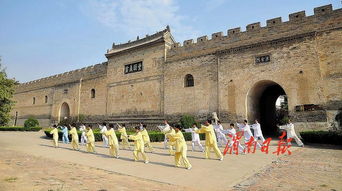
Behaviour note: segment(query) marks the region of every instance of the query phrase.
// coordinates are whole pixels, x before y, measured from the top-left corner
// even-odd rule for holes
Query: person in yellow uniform
[[[121,140],[122,146],[123,147],[121,148],[126,149],[126,146],[129,150],[130,149],[130,145],[128,139],[127,133],[126,131],[125,124],[122,124],[122,126],[118,124],[117,123],[118,127],[118,130],[121,134],[120,138],[122,141]]]
[[[87,145],[86,143],[87,152],[96,152],[95,149],[95,138],[92,130],[92,126],[90,125],[88,125],[86,134],[87,138]]]
[[[174,154],[175,160],[175,165],[176,167],[180,167],[182,162],[184,164],[185,168],[190,169],[192,168],[192,166],[187,158],[187,145],[185,141],[184,137],[181,131],[181,126],[178,124],[176,124],[174,128],[176,130],[173,132],[165,134],[170,141],[170,142],[174,142],[175,148],[175,156]]]
[[[143,138],[144,144],[144,146],[147,146],[152,154],[153,150],[153,149],[151,145],[150,138],[146,129],[146,125],[145,124],[141,124],[140,129],[141,129],[141,133]]]
[[[76,127],[75,128],[75,124],[71,124],[73,125],[69,125],[70,129],[69,134],[71,135],[72,139],[71,144],[74,150],[79,150],[79,138]]]
[[[135,128],[136,134],[132,135],[129,135],[128,138],[129,139],[134,141],[134,149],[133,153],[134,157],[134,161],[138,161],[139,159],[139,153],[141,154],[145,162],[145,163],[149,163],[149,160],[147,156],[144,151],[144,141],[142,135],[142,133],[140,131],[140,127],[138,126],[136,127]]]
[[[175,146],[175,142],[171,141],[170,141],[167,143],[169,147],[169,151],[170,155],[174,155],[175,154],[175,150],[174,152],[173,148]],[[169,126],[170,130],[166,132],[165,131],[165,135],[168,139],[167,134],[175,134],[176,133],[174,129],[172,129],[174,128],[170,126],[170,128]]]
[[[51,132],[49,133],[53,135],[53,139],[54,147],[57,148],[58,146],[58,138],[59,138],[57,125],[53,125],[53,130],[49,131]]]
[[[102,133],[108,138],[109,150],[109,154],[114,157],[117,158],[119,158],[119,153],[118,155],[119,150],[119,146],[117,137],[114,130],[114,126],[113,124],[109,124],[109,130],[108,130]]]
[[[216,137],[215,132],[212,125],[211,126],[211,121],[209,118],[205,123],[205,125],[202,125],[201,128],[195,131],[197,133],[205,133],[205,157],[206,159],[210,158],[210,150],[213,149],[216,154],[216,155],[221,161],[223,160],[223,156],[217,145],[217,141]]]

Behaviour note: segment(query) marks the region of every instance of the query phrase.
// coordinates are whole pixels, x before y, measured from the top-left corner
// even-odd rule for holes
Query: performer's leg
[[[223,157],[221,152],[216,144],[214,144],[213,147],[214,151],[216,155],[219,159],[222,159]]]
[[[71,143],[72,148],[75,150],[75,147],[74,140],[72,140]]]
[[[191,144],[192,146],[192,151],[196,150],[195,149],[195,142],[193,140]]]
[[[108,145],[108,139],[105,135],[105,140],[104,138],[105,142],[105,144],[104,142],[106,148]]]
[[[210,158],[210,148],[212,148],[208,145],[206,145],[205,148],[205,158],[208,159]]]
[[[122,139],[122,145],[125,150],[126,148],[127,146],[129,150],[130,148],[130,146],[127,138],[126,137]]]
[[[117,144],[115,145],[114,146],[114,154],[117,159],[119,156],[119,145]]]
[[[139,160],[139,156],[138,155],[139,151],[138,150],[134,150],[133,152],[134,160],[137,161]]]
[[[169,151],[170,155],[174,155],[173,145],[171,143],[169,146]]]
[[[181,158],[186,168],[189,169],[192,167],[188,159],[187,158],[187,150],[186,152],[185,148],[183,152],[181,152]]]
[[[222,142],[224,147],[227,143],[228,142],[226,137],[224,136],[222,136]]]
[[[265,138],[262,136],[260,136],[261,141],[264,142],[265,142]]]
[[[200,144],[200,140],[197,140],[197,144],[200,148],[202,153],[204,150],[204,149],[201,143]]]
[[[54,139],[54,146],[57,147],[58,147],[58,139]]]
[[[141,156],[142,155],[144,161],[145,161],[146,164],[149,160],[145,152],[144,151],[143,149],[141,152]]]
[[[181,163],[180,160],[181,154],[181,152],[175,152],[175,156],[174,154],[175,160],[175,165],[176,167],[180,167]]]
[[[164,142],[164,149],[167,149],[168,144],[167,146],[167,143],[168,141],[165,135]]]
[[[238,147],[240,152],[243,152],[245,148],[238,142]]]
[[[86,147],[87,152],[90,152],[90,143],[88,143],[87,142]]]
[[[147,142],[147,145],[151,153],[152,151],[153,153],[153,148],[150,142]]]
[[[304,146],[303,142],[299,139],[297,135],[296,135],[293,137],[296,142],[298,146]]]
[[[109,148],[109,152],[110,156],[114,157],[115,153],[113,145],[110,145]]]
[[[256,141],[256,145],[258,149],[261,149],[262,146],[261,145],[258,141]]]

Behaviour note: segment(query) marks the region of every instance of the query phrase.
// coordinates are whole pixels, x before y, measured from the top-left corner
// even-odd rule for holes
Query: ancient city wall
[[[64,84],[69,83],[78,82],[81,78],[85,80],[100,77],[106,75],[107,66],[107,62],[102,63],[94,65],[87,67],[56,75],[24,83],[19,84],[16,88],[16,93],[22,93],[20,92],[30,91],[38,89],[56,86],[60,84]]]
[[[298,125],[298,130],[309,129],[326,129],[330,120],[337,112],[337,108],[341,108],[342,92],[341,82],[342,64],[342,46],[341,42],[342,20],[342,9],[332,10],[331,6],[316,7],[314,15],[306,17],[304,11],[290,14],[288,22],[281,22],[281,18],[272,19],[267,21],[267,26],[261,28],[259,23],[248,25],[245,32],[241,32],[239,28],[228,30],[228,35],[224,37],[222,32],[213,34],[210,41],[207,36],[198,38],[196,43],[192,40],[184,41],[183,46],[175,44],[168,53],[166,64],[166,71],[176,70],[175,73],[165,75],[165,111],[166,116],[172,115],[178,111],[178,113],[187,113],[197,116],[203,116],[200,111],[206,111],[208,116],[213,111],[217,111],[221,119],[226,122],[240,120],[247,118],[253,119],[256,112],[252,108],[250,91],[262,87],[254,87],[255,84],[261,81],[268,81],[281,85],[289,99],[289,111],[294,120]],[[323,107],[325,111],[295,111],[296,105],[315,104]],[[195,85],[189,93],[183,84],[186,73],[194,74]],[[270,62],[262,64],[256,64],[256,56],[270,55]],[[181,94],[177,99],[173,92],[177,92]],[[205,104],[211,105],[203,110]],[[213,88],[216,84],[218,88]],[[335,108],[331,108],[333,104]]]
[[[41,125],[46,126],[50,125],[51,122],[58,121],[60,116],[60,107],[65,101],[70,107],[70,114],[73,116],[80,114],[79,107],[80,107],[79,100],[79,87],[80,79],[86,82],[92,79],[102,78],[106,75],[107,63],[103,63],[84,68],[45,78],[21,84],[16,87],[16,92],[14,96],[14,99],[16,103],[12,113],[13,117],[17,116],[17,125],[23,125],[24,122],[28,117],[33,116],[37,118]],[[88,106],[94,106],[89,103]],[[33,99],[35,99],[35,103],[33,103]],[[48,101],[45,103],[45,98]]]
[[[244,48],[261,45],[262,42],[274,40],[289,37],[287,38],[292,38],[297,35],[305,35],[313,33],[342,27],[342,21],[341,17],[342,13],[342,9],[333,10],[331,5],[325,6],[314,8],[314,15],[310,16],[306,16],[304,11],[289,14],[289,21],[283,22],[281,18],[275,18],[266,21],[267,25],[261,27],[260,22],[247,25],[246,27],[246,31],[241,31],[241,28],[228,29],[226,37],[222,32],[213,33],[210,40],[207,36],[198,37],[196,43],[193,39],[184,41],[182,46],[180,43],[175,43],[168,53],[167,61],[169,61],[213,53],[220,50],[235,51]]]
[[[288,97],[289,111],[299,130],[314,129],[326,129],[330,123],[334,123],[334,118],[342,107],[342,9],[333,10],[331,5],[314,8],[314,15],[306,16],[304,11],[290,14],[289,21],[283,22],[281,18],[267,20],[267,26],[262,26],[258,23],[254,23],[247,26],[245,32],[238,28],[228,30],[226,36],[222,32],[214,33],[210,39],[206,36],[200,37],[196,40],[185,40],[182,46],[178,43],[174,43],[169,28],[153,35],[124,44],[113,45],[112,49],[107,51],[108,62],[21,84],[17,87],[15,97],[17,104],[14,111],[18,111],[21,122],[30,115],[36,115],[45,125],[59,120],[62,103],[67,103],[70,108],[70,116],[83,115],[87,117],[87,122],[100,122],[104,120],[111,122],[122,122],[135,124],[143,120],[152,123],[159,123],[165,118],[176,121],[184,114],[190,114],[195,116],[199,119],[204,119],[216,111],[223,122],[230,122],[247,118],[251,120],[260,117],[259,104],[258,100],[264,89],[276,84],[281,88]],[[141,71],[125,74],[125,66],[142,61],[143,67]],[[306,104],[313,104],[323,108],[316,111],[296,111]],[[185,87],[185,77],[188,73],[194,77],[194,87]],[[269,60],[264,63],[256,63],[256,57],[268,56]],[[96,92],[95,97],[90,96],[93,88]],[[32,104],[32,97],[36,97],[36,103]],[[42,102],[48,95],[48,103]]]

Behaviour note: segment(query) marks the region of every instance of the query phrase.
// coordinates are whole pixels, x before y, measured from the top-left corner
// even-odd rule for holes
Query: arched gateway
[[[273,81],[267,80],[263,80],[254,84],[253,87],[249,91],[247,95],[247,115],[249,123],[254,123],[255,119],[259,120],[264,134],[269,135],[275,135],[277,131],[277,127],[276,126],[279,121],[279,113],[277,113],[276,103],[278,98],[283,98],[287,99],[286,94],[284,90],[280,85]],[[287,105],[286,107],[286,113],[287,111]]]
[[[59,114],[59,121],[61,121],[65,119],[69,119],[70,117],[70,110],[69,106],[65,101],[61,106]]]

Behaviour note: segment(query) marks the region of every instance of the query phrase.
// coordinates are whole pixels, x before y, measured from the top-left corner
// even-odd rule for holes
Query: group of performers
[[[227,129],[224,129],[220,121],[214,116],[213,120],[209,119],[204,122],[199,128],[195,122],[190,129],[184,129],[185,132],[190,132],[192,136],[192,151],[196,151],[196,145],[200,151],[205,153],[205,157],[206,159],[210,158],[210,153],[212,149],[215,153],[217,158],[221,161],[223,160],[223,156],[218,146],[223,146],[232,147],[237,134],[235,127],[235,124],[231,123]],[[182,164],[187,169],[191,169],[192,167],[187,157],[187,145],[182,132],[182,128],[179,124],[171,125],[165,120],[163,125],[157,127],[165,134],[164,144],[164,148],[169,150],[170,155],[173,155],[175,160],[175,166],[179,168]],[[145,152],[145,146],[149,149],[150,153],[154,151],[150,141],[150,138],[146,129],[146,125],[142,123],[134,128],[135,134],[131,135],[127,135],[125,124],[121,125],[117,123],[117,128],[121,135],[121,144],[123,149],[131,149],[129,141],[130,140],[134,141],[133,153],[134,161],[139,161],[139,154],[141,155],[144,162],[149,164],[149,159]],[[119,142],[114,129],[114,124],[109,124],[107,129],[107,124],[105,123],[99,126],[102,137],[104,147],[108,147],[110,156],[117,158],[119,158]],[[255,124],[249,125],[245,119],[243,123],[236,123],[238,130],[243,134],[245,143],[253,138],[258,148],[260,149],[265,140],[262,133],[261,127],[257,120],[255,120]],[[86,145],[86,151],[96,153],[95,148],[95,137],[92,129],[92,125],[80,125],[79,129],[81,132],[81,145]],[[62,136],[63,143],[69,143],[68,132],[71,136],[71,145],[74,150],[79,150],[79,139],[75,123],[73,124],[68,127],[62,126],[63,138]],[[297,136],[294,130],[294,126],[290,121],[287,125],[281,126],[279,128],[287,131],[287,138],[292,138],[297,142],[298,146],[304,146],[300,139]],[[58,147],[58,128],[55,124],[50,134],[53,134],[53,142],[55,147]],[[239,153],[246,154],[246,149],[238,142]],[[205,147],[202,146],[199,134],[205,134]],[[254,136],[252,133],[251,128],[254,130]]]

